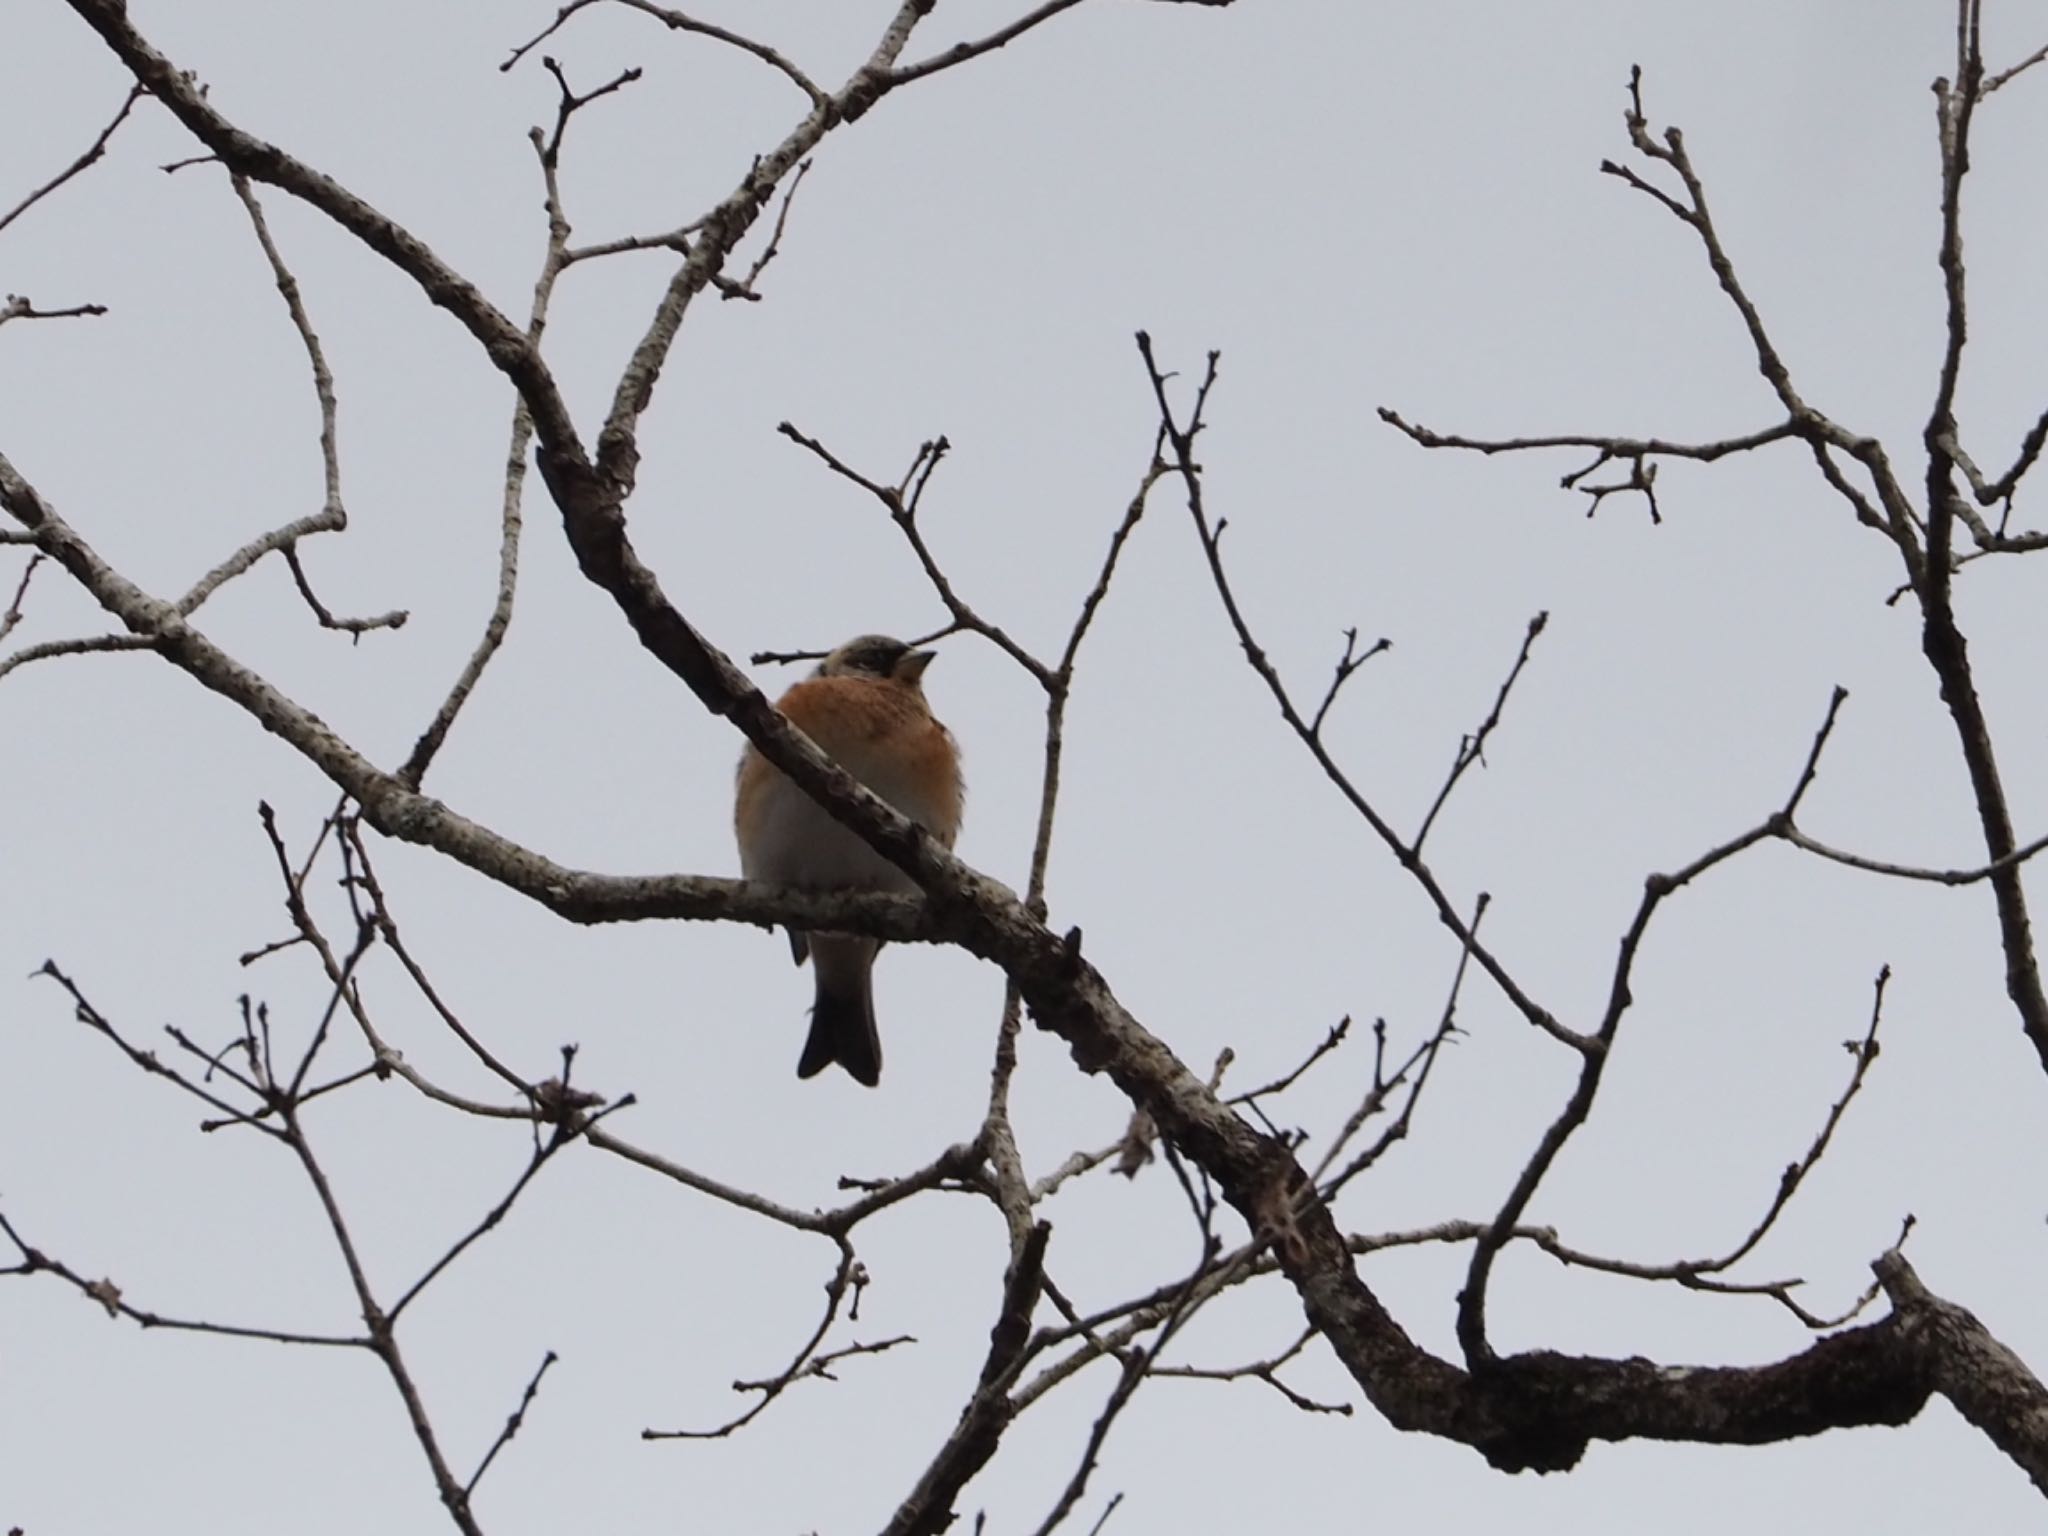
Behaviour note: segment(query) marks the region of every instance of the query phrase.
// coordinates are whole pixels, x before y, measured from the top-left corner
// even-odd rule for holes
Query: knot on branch
[[[839,117],[842,122],[850,124],[859,120],[876,102],[888,87],[887,74],[865,66],[850,81],[839,97]]]
[[[1287,1272],[1298,1273],[1309,1267],[1314,1248],[1303,1221],[1304,1214],[1317,1197],[1313,1182],[1285,1148],[1274,1142],[1268,1171],[1255,1191],[1249,1212],[1257,1239],[1270,1246]]]
[[[1583,1422],[1585,1403],[1568,1378],[1569,1357],[1543,1351],[1505,1357],[1488,1357],[1474,1368],[1474,1385],[1482,1390],[1489,1426],[1473,1443],[1491,1467],[1505,1472],[1568,1472],[1577,1466],[1590,1443],[1590,1436],[1577,1425]],[[1616,1364],[1654,1372],[1650,1361],[1637,1359]]]

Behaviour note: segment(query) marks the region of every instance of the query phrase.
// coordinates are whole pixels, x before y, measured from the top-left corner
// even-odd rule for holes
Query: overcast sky
[[[1008,49],[896,93],[820,150],[758,304],[697,305],[645,424],[632,536],[689,618],[732,655],[934,629],[945,615],[882,511],[774,431],[785,418],[881,479],[946,433],[924,530],[964,597],[1040,652],[1053,652],[1149,457],[1155,415],[1132,332],[1188,374],[1224,354],[1201,456],[1247,614],[1289,680],[1316,696],[1349,628],[1394,641],[1346,690],[1331,740],[1397,825],[1412,828],[1540,609],[1552,617],[1500,734],[1432,837],[1437,869],[1528,988],[1576,1027],[1594,1019],[1645,873],[1678,866],[1781,804],[1837,683],[1852,693],[1804,819],[1814,835],[1885,859],[1980,863],[1964,779],[1889,548],[1831,497],[1800,450],[1661,472],[1662,527],[1618,496],[1593,519],[1556,482],[1582,455],[1471,459],[1424,452],[1377,422],[1381,404],[1442,430],[1725,435],[1778,415],[1690,233],[1610,176],[1634,63],[1654,122],[1682,124],[1724,237],[1809,400],[1890,444],[1910,485],[1940,340],[1933,99],[1954,43],[1944,0],[1420,5],[1244,0],[1228,9],[1091,0]],[[90,655],[0,680],[0,1205],[32,1241],[158,1312],[327,1332],[356,1322],[345,1278],[297,1169],[126,1066],[32,970],[54,957],[124,1030],[228,1040],[245,990],[302,1038],[324,995],[304,954],[238,966],[286,924],[257,801],[303,849],[333,791],[282,743],[154,657]],[[1725,1251],[1746,1232],[1842,1087],[1880,965],[1894,967],[1879,1062],[1820,1171],[1744,1275],[1804,1277],[1817,1311],[1846,1306],[1910,1211],[1919,1272],[2040,1368],[2048,1087],[2004,997],[1988,892],[1895,886],[1766,847],[1681,896],[1656,925],[1598,1110],[1530,1213],[1580,1246],[1652,1263]],[[454,1460],[473,1462],[548,1348],[562,1357],[477,1503],[489,1531],[874,1530],[908,1491],[973,1386],[999,1287],[1003,1232],[985,1203],[928,1198],[860,1231],[872,1285],[845,1342],[911,1332],[919,1342],[802,1386],[732,1442],[645,1445],[640,1429],[712,1425],[744,1406],[729,1383],[776,1371],[813,1323],[832,1249],[579,1149],[422,1303],[407,1339]],[[1050,897],[1130,1008],[1199,1072],[1231,1046],[1242,1086],[1286,1071],[1346,1014],[1410,1046],[1433,1026],[1458,953],[1418,894],[1287,735],[1231,638],[1180,499],[1158,492],[1081,664]],[[838,1177],[902,1173],[972,1132],[983,1107],[1001,978],[957,951],[891,949],[876,980],[889,1069],[880,1091],[791,1076],[811,987],[776,937],[733,925],[572,927],[434,855],[380,844],[381,868],[410,940],[467,1022],[536,1079],[575,1040],[581,1081],[640,1097],[619,1131],[701,1172],[799,1206],[836,1202]],[[318,424],[298,342],[226,181],[163,110],[143,105],[94,170],[0,235],[0,291],[110,313],[0,332],[0,449],[133,581],[173,595],[247,537],[319,506]],[[1117,1427],[1072,1530],[1124,1492],[1108,1532],[1336,1528],[2014,1530],[2040,1517],[2026,1478],[1938,1401],[1912,1425],[1760,1450],[1598,1444],[1570,1477],[1500,1476],[1468,1449],[1390,1431],[1323,1350],[1289,1377],[1354,1416],[1305,1416],[1256,1383],[1154,1382]],[[136,1332],[54,1282],[0,1283],[0,1530],[344,1533],[446,1528],[395,1396],[368,1357]],[[307,545],[308,571],[337,611],[413,613],[358,645],[316,629],[274,561],[208,604],[205,632],[392,767],[439,703],[490,609],[510,394],[464,331],[336,227],[272,194],[264,203],[336,373],[351,531]],[[135,21],[228,115],[368,197],[521,316],[546,235],[527,127],[553,113],[539,61],[497,70],[554,3],[129,4]],[[463,813],[577,868],[729,874],[733,733],[648,657],[571,559],[536,484],[512,634],[425,786]],[[575,122],[563,176],[579,240],[670,228],[722,197],[803,110],[789,82],[736,53],[600,6],[546,45],[580,87],[635,64],[646,78]],[[1348,1232],[1491,1216],[1572,1080],[1566,1055],[1477,985],[1408,1144],[1338,1205]],[[1969,195],[1973,338],[1961,396],[1967,446],[2001,466],[2042,405],[2045,70],[1984,107]],[[338,1097],[314,1128],[379,1280],[401,1285],[505,1189],[527,1137],[430,1109],[396,1082]],[[1738,1364],[1797,1352],[1808,1335],[1775,1305],[1587,1276],[1518,1250],[1496,1272],[1491,1313],[1499,1345]],[[926,681],[968,760],[967,861],[1022,887],[1035,812],[1040,701],[1030,680],[985,644],[951,640]],[[82,151],[122,99],[123,71],[59,0],[10,0],[0,45],[0,207]],[[1184,1271],[1196,1239],[1159,1165],[1132,1184],[1098,1173],[1053,1207],[1052,1273],[1098,1305]],[[2039,599],[2012,562],[1968,575],[1960,596],[2023,838],[2046,823]],[[545,348],[588,433],[669,269],[658,254],[570,273]],[[964,1501],[1002,1534],[1033,1529],[1062,1484],[1114,1372],[1100,1365],[1032,1411]],[[1037,1034],[1024,1039],[1016,1124],[1033,1174],[1121,1131],[1124,1101]],[[835,83],[871,48],[890,7],[862,0],[702,4]],[[1448,1353],[1462,1250],[1375,1255],[1362,1271],[1420,1341]],[[1217,1307],[1172,1358],[1230,1365],[1288,1344],[1300,1310],[1277,1280]],[[384,961],[365,988],[408,1060],[476,1093],[490,1088]],[[1361,1038],[1290,1102],[1291,1123],[1331,1130],[1371,1077]],[[16,641],[92,632],[91,603],[44,570]],[[911,55],[1000,26],[1021,4],[946,0]],[[1993,67],[2041,44],[2029,7],[1990,5]]]

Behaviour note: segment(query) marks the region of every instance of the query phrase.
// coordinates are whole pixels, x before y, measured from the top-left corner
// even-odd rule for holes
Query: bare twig
[[[370,916],[386,948],[399,961],[421,996],[478,1061],[515,1090],[531,1097],[533,1085],[499,1060],[444,1002],[425,971],[404,944],[384,890],[378,879],[359,825],[352,820],[342,832],[353,875],[360,876],[361,887],[370,904]]]
[[[805,93],[816,107],[826,100],[825,93],[781,53],[771,47],[724,28],[689,17],[681,12],[653,4],[646,0],[614,0],[619,4],[657,19],[671,30],[706,37],[737,49],[773,67]],[[572,16],[601,0],[567,0],[549,26],[515,48],[498,69],[510,71],[524,56],[560,29]]]
[[[1891,974],[1889,965],[1882,967],[1875,980],[1868,1025],[1861,1039],[1842,1042],[1854,1062],[1847,1084],[1831,1106],[1805,1155],[1786,1167],[1772,1201],[1747,1236],[1728,1253],[1715,1259],[1688,1262],[1675,1267],[1697,1278],[1727,1270],[1749,1255],[1772,1229],[1804,1181],[1824,1155],[1851,1101],[1856,1097],[1879,1053],[1877,1038],[1885,993]]]
[[[930,9],[929,0],[901,0],[872,52],[834,96],[811,92],[812,110],[772,149],[757,159],[741,185],[700,221],[705,232],[673,274],[639,342],[620,375],[598,442],[595,466],[583,466],[577,454],[551,470],[554,459],[544,452],[542,464],[553,484],[568,475],[583,490],[585,469],[593,467],[610,494],[623,501],[636,483],[639,454],[636,433],[693,297],[710,284],[731,251],[760,215],[776,187],[834,126],[857,120],[894,86],[889,71]],[[566,449],[575,437],[542,431],[543,448],[556,443]],[[557,484],[558,501],[564,499],[567,484]],[[641,9],[639,0],[620,0]]]
[[[45,960],[35,973],[55,981],[71,998],[76,1020],[116,1046],[131,1063],[150,1075],[163,1078],[209,1107],[238,1121],[249,1119],[246,1112],[163,1062],[156,1053],[133,1044],[86,998],[76,982],[51,960]],[[272,1128],[258,1125],[257,1129],[272,1137],[281,1134]]]
[[[1955,80],[1936,82],[1937,127],[1942,169],[1939,259],[1945,302],[1945,343],[1937,387],[1921,438],[1926,451],[1926,572],[1916,586],[1923,615],[1922,650],[1939,683],[1968,775],[1988,859],[1998,867],[1989,876],[1998,914],[2007,992],[2044,1070],[2048,1070],[2048,986],[2044,988],[2021,869],[2009,860],[2020,850],[2009,801],[1953,599],[1952,529],[1964,500],[1956,481],[1958,463],[1950,448],[1959,437],[1954,408],[1968,332],[1965,264],[1962,250],[1961,193],[1970,162],[1970,130],[1984,78],[1978,0],[1958,0]]]
[[[409,618],[407,610],[392,610],[380,615],[364,618],[340,617],[331,612],[316,595],[303,568],[295,540],[282,544],[280,548],[300,595],[322,628],[347,633],[358,639],[365,633],[376,630],[402,628]]]
[[[1564,1243],[1555,1229],[1547,1226],[1517,1225],[1510,1240],[1528,1243],[1565,1266],[1651,1283],[1675,1284],[1684,1289],[1725,1296],[1766,1298],[1780,1305],[1804,1326],[1817,1332],[1843,1327],[1865,1311],[1878,1290],[1872,1285],[1838,1314],[1820,1315],[1801,1303],[1794,1294],[1806,1282],[1797,1278],[1743,1282],[1694,1273],[1678,1263],[1641,1263],[1588,1252]],[[1422,1228],[1368,1235],[1355,1234],[1346,1240],[1349,1251],[1361,1255],[1418,1245],[1471,1243],[1488,1233],[1490,1223],[1468,1220],[1448,1220]]]
[[[1109,1519],[1124,1500],[1125,1494],[1120,1490],[1111,1497],[1089,1531],[1088,1536],[1099,1536]]]
[[[1797,422],[1790,420],[1747,434],[1704,442],[1587,434],[1560,434],[1488,439],[1436,432],[1407,420],[1391,408],[1380,407],[1379,418],[1424,448],[1466,450],[1488,455],[1568,448],[1591,449],[1597,456],[1585,466],[1561,477],[1561,489],[1579,491],[1588,497],[1588,516],[1593,514],[1607,495],[1630,491],[1643,493],[1654,521],[1662,521],[1654,495],[1655,457],[1710,462],[1730,455],[1744,453],[1800,435]],[[1593,473],[1615,461],[1631,465],[1630,478],[1625,482],[1601,485],[1584,484]]]
[[[892,70],[891,84],[903,84],[946,69],[1001,48],[1063,12],[1079,4],[1081,0],[1046,0],[1040,5],[1017,20],[979,40],[959,43],[926,59]]]
[[[1565,1264],[1649,1281],[1673,1281],[1687,1288],[1729,1294],[1765,1295],[1779,1302],[1808,1326],[1817,1329],[1840,1326],[1870,1299],[1868,1294],[1842,1318],[1823,1318],[1809,1311],[1791,1295],[1801,1281],[1736,1282],[1718,1278],[1756,1250],[1781,1217],[1802,1184],[1823,1157],[1851,1101],[1856,1097],[1878,1055],[1877,1033],[1890,972],[1887,966],[1877,975],[1868,1025],[1861,1039],[1843,1043],[1854,1063],[1847,1084],[1831,1105],[1805,1154],[1785,1168],[1775,1193],[1748,1233],[1723,1255],[1661,1264],[1645,1264],[1596,1256],[1561,1243],[1554,1229],[1516,1225],[1501,1240],[1526,1239]],[[1497,1230],[1470,1223],[1444,1223],[1423,1233],[1418,1240],[1491,1242]],[[1378,1239],[1373,1246],[1394,1246],[1395,1241]]]
[[[447,1248],[385,1311],[386,1325],[395,1325],[410,1304],[444,1274],[464,1254],[501,1223],[553,1154],[572,1138],[573,1133],[559,1124],[552,1135],[540,1142],[505,1194]]]
[[[1375,1020],[1375,1055],[1372,1085],[1315,1165],[1312,1175],[1325,1201],[1332,1200],[1349,1182],[1377,1164],[1393,1146],[1406,1139],[1422,1092],[1426,1087],[1440,1052],[1457,1032],[1457,1006],[1468,971],[1472,951],[1462,948],[1436,1027],[1391,1074],[1385,1073],[1386,1029],[1384,1020]],[[1391,1095],[1405,1084],[1408,1088],[1399,1113],[1370,1145],[1351,1158],[1335,1175],[1328,1171],[1353,1138],[1371,1118],[1383,1112]],[[1476,903],[1470,930],[1476,934],[1488,903],[1483,895]]]
[[[1026,1242],[1011,1255],[987,1352],[975,1388],[950,1435],[886,1525],[885,1536],[937,1536],[953,1522],[955,1500],[968,1481],[988,1463],[1019,1406],[1009,1392],[1028,1355],[1030,1322],[1044,1288],[1044,1259],[1051,1228],[1042,1222],[1033,1226]]]
[[[20,622],[23,614],[23,607],[31,582],[36,571],[46,558],[41,551],[31,555],[24,567],[18,584],[4,612],[0,612],[0,642],[4,642]]]
[[[1832,862],[1887,877],[1939,884],[1953,887],[1980,883],[2030,861],[2048,848],[2048,836],[2039,837],[2015,848],[2002,858],[1969,868],[1930,868],[1877,859],[1837,848],[1816,840],[1789,822],[1778,834],[1785,841],[1796,847]]]
[[[42,642],[26,646],[0,659],[0,678],[19,667],[35,662],[63,656],[148,649],[152,643],[147,638],[135,635],[105,634]]]
[[[194,613],[220,586],[250,569],[266,554],[279,551],[287,562],[298,591],[322,627],[348,633],[359,639],[365,631],[402,628],[409,615],[399,609],[368,619],[337,618],[315,595],[298,557],[298,541],[313,534],[344,531],[348,520],[343,496],[338,448],[336,392],[323,349],[304,306],[297,282],[275,243],[249,179],[240,172],[230,172],[230,183],[245,211],[308,359],[319,415],[319,446],[322,463],[324,493],[322,509],[249,541],[203,576],[178,602],[182,614]]]
[[[367,1337],[328,1335],[173,1317],[133,1306],[111,1279],[90,1280],[69,1265],[28,1244],[4,1213],[0,1213],[0,1230],[22,1255],[19,1264],[0,1269],[0,1274],[30,1275],[41,1273],[57,1277],[106,1310],[110,1317],[126,1317],[146,1329],[161,1329],[320,1347],[368,1347]]]
[[[0,305],[0,325],[19,319],[53,319],[103,316],[109,312],[105,305],[90,303],[55,309],[38,308],[26,295],[7,295]]]
[[[1207,1298],[1233,1282],[1229,1266],[1250,1263],[1257,1248],[1248,1248],[1219,1264],[1214,1236],[1204,1221],[1201,1255],[1192,1273],[1181,1283],[1150,1347],[1128,1349],[1120,1358],[1122,1369],[1091,1428],[1075,1470],[1050,1511],[1034,1532],[1034,1536],[1049,1536],[1069,1515],[1085,1493],[1110,1430],[1134,1396],[1141,1383],[1156,1367],[1162,1353]]]
[[[54,177],[31,192],[4,215],[0,215],[0,231],[4,229],[38,202],[93,165],[105,154],[108,143],[146,90],[139,81],[130,88],[117,112],[84,153]],[[103,313],[99,310],[88,308],[87,313]]]
[[[905,537],[935,591],[951,616],[953,630],[975,633],[989,640],[1043,684],[1050,680],[1051,670],[1017,643],[1000,627],[985,620],[960,597],[929,547],[916,520],[917,509],[931,473],[951,447],[943,436],[920,445],[902,484],[886,485],[856,470],[815,439],[785,420],[777,426],[780,434],[814,454],[836,474],[878,499]]]
[[[1747,452],[1790,436],[1805,442],[1828,484],[1849,503],[1859,521],[1886,533],[1895,544],[1912,580],[1918,582],[1924,556],[1919,537],[1920,522],[1879,441],[1843,428],[1803,398],[1723,244],[1680,130],[1671,127],[1658,136],[1651,132],[1643,103],[1641,69],[1632,69],[1624,124],[1632,146],[1650,163],[1668,168],[1680,181],[1683,196],[1673,196],[1632,169],[1612,161],[1602,161],[1601,170],[1651,198],[1696,233],[1717,283],[1741,319],[1759,370],[1786,413],[1784,421],[1746,435],[1698,444],[1607,435],[1579,434],[1490,440],[1435,433],[1412,425],[1385,408],[1380,416],[1424,447],[1462,448],[1487,453],[1570,446],[1593,449],[1597,458],[1562,482],[1587,494],[1594,508],[1607,495],[1626,490],[1643,492],[1656,516],[1652,458],[1682,458],[1708,462],[1731,453]],[[1870,475],[1876,500],[1850,483],[1832,457],[1837,451],[1851,456]],[[1624,482],[1595,485],[1582,483],[1595,471],[1613,460],[1630,464],[1630,475]]]
[[[1980,97],[1989,95],[2003,87],[2019,76],[2048,59],[2048,45],[2044,45],[2007,70],[1985,77],[1979,90]]]
[[[823,1313],[787,1367],[773,1377],[757,1381],[734,1381],[732,1391],[758,1393],[758,1401],[740,1414],[712,1429],[641,1430],[643,1440],[694,1440],[727,1438],[754,1421],[797,1381],[812,1378],[830,1379],[830,1363],[854,1356],[880,1353],[900,1343],[915,1342],[903,1336],[871,1344],[856,1344],[824,1356],[818,1353],[819,1346],[840,1314],[841,1306],[865,1279],[851,1243],[840,1236],[836,1269],[825,1287],[826,1302]]]
[[[536,422],[524,394],[515,400],[502,483],[499,556],[494,600],[480,638],[432,719],[421,734],[396,777],[416,790],[460,713],[508,634],[516,595],[523,524],[523,496]],[[638,70],[623,71],[604,87],[579,95],[571,89],[557,64],[547,61],[558,86],[557,116],[551,133],[535,127],[529,136],[542,176],[548,233],[530,304],[525,334],[529,345],[538,347],[558,279],[576,257],[569,244],[572,231],[560,184],[561,153],[571,119],[583,107],[641,78]],[[570,14],[565,8],[556,25]]]
[[[1356,650],[1359,632],[1355,627],[1344,630],[1345,649],[1335,665],[1331,682],[1309,722],[1309,733],[1319,739],[1324,722],[1345,684],[1367,661],[1393,647],[1390,639],[1383,636],[1362,652]]]
[[[1348,1014],[1331,1028],[1303,1060],[1283,1076],[1253,1089],[1231,1096],[1226,1102],[1235,1106],[1251,1105],[1263,1099],[1282,1094],[1303,1078],[1316,1064],[1343,1044],[1349,1033],[1352,1021]]]
[[[745,277],[737,282],[723,282],[720,286],[721,297],[728,300],[737,298],[756,302],[760,297],[754,284],[779,252],[791,208],[796,192],[811,169],[812,161],[807,158],[798,164],[796,171],[783,192],[782,199],[768,242],[760,254],[751,265]]]
[[[282,1108],[283,1138],[294,1153],[319,1202],[366,1323],[370,1348],[383,1364],[405,1408],[412,1432],[427,1462],[444,1508],[464,1536],[483,1536],[469,1508],[466,1486],[454,1476],[401,1346],[369,1280],[350,1229],[324,1171],[307,1140],[295,1106],[288,1103]]]
[[[1410,844],[1411,849],[1419,854],[1436,819],[1467,769],[1475,762],[1483,764],[1486,742],[1498,725],[1510,694],[1528,662],[1534,645],[1548,622],[1548,612],[1540,612],[1529,621],[1517,658],[1503,682],[1487,715],[1474,732],[1461,740],[1451,768]]]
[[[1469,951],[1525,1020],[1557,1040],[1583,1050],[1583,1040],[1525,992],[1491,951],[1477,943],[1456,906],[1426,863],[1409,847],[1387,819],[1351,781],[1298,708],[1286,686],[1255,637],[1239,605],[1222,560],[1220,545],[1227,522],[1211,524],[1204,504],[1200,468],[1193,454],[1194,441],[1203,427],[1202,412],[1217,377],[1220,355],[1212,352],[1184,426],[1167,399],[1167,377],[1155,359],[1149,334],[1140,331],[1136,337],[1172,454],[1176,472],[1185,486],[1189,509],[1219,597],[1245,656],[1280,708],[1284,720],[1309,751],[1324,774],[1423,890],[1439,919]]]
[[[463,1489],[465,1500],[472,1498],[478,1484],[497,1456],[522,1428],[526,1413],[535,1399],[543,1377],[558,1358],[554,1351],[549,1350],[523,1392],[520,1402],[510,1415]]]
[[[1351,1416],[1354,1410],[1350,1403],[1326,1403],[1307,1397],[1281,1380],[1277,1372],[1300,1354],[1317,1335],[1313,1330],[1304,1330],[1288,1348],[1271,1357],[1233,1367],[1155,1366],[1151,1372],[1154,1376],[1225,1382],[1247,1379],[1261,1380],[1297,1409],[1309,1413]]]
[[[559,62],[551,56],[543,56],[543,65],[557,84],[559,94],[556,123],[542,150],[543,161],[551,166],[558,163],[563,138],[569,121],[575,112],[595,101],[619,91],[643,78],[643,70],[637,67],[624,69],[609,80],[587,92],[578,93],[572,89]]]
[[[1469,1363],[1476,1367],[1494,1359],[1485,1331],[1486,1285],[1497,1254],[1567,1142],[1589,1116],[1601,1082],[1610,1047],[1633,997],[1631,982],[1635,959],[1654,915],[1665,899],[1770,835],[1768,823],[1743,832],[1703,854],[1674,873],[1649,875],[1633,920],[1623,936],[1610,984],[1609,999],[1600,1023],[1582,1049],[1578,1080],[1564,1107],[1546,1129],[1502,1205],[1491,1231],[1478,1240],[1458,1307],[1458,1334]]]

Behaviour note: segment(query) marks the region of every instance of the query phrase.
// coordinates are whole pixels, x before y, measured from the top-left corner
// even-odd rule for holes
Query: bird
[[[959,751],[951,733],[932,715],[921,682],[936,654],[885,635],[865,633],[832,650],[809,676],[788,688],[777,708],[855,778],[950,850],[961,826],[964,796]],[[837,821],[750,745],[742,753],[736,777],[735,828],[745,879],[802,888],[917,893],[917,882]],[[789,930],[795,963],[813,962],[816,999],[796,1075],[807,1080],[835,1062],[866,1087],[879,1085],[882,1051],[873,1008],[871,971],[882,941],[867,936]]]

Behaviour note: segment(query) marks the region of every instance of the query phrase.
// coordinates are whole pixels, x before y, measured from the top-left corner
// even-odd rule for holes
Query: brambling
[[[920,681],[935,654],[882,635],[862,635],[833,650],[809,677],[795,684],[777,701],[779,710],[861,783],[951,849],[960,825],[964,794],[956,743],[928,706]],[[737,774],[735,824],[743,875],[750,880],[800,887],[916,893],[917,884],[830,815],[749,745]],[[878,1085],[882,1054],[872,1005],[871,970],[882,941],[858,935],[789,931],[796,964],[812,959],[816,991],[809,1032],[796,1072],[807,1079],[835,1062],[866,1087]]]

